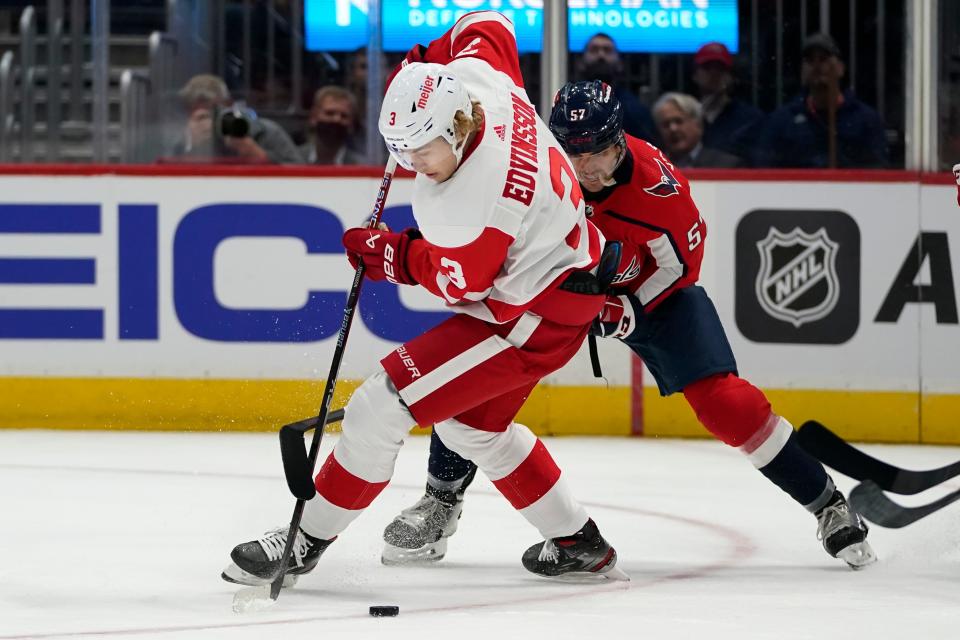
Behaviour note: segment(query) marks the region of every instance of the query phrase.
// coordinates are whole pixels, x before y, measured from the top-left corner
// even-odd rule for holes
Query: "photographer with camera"
[[[277,123],[265,118],[259,118],[255,112],[239,102],[234,102],[224,81],[215,75],[201,74],[190,79],[178,93],[187,116],[183,137],[175,146],[171,155],[180,158],[238,161],[253,163],[301,163],[299,154],[291,138]]]

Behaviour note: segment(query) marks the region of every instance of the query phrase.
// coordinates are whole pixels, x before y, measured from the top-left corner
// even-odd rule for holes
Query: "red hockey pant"
[[[513,419],[539,379],[561,367],[575,354],[585,338],[587,326],[563,326],[528,313],[509,323],[497,326],[466,315],[457,315],[402,346],[381,361],[384,369],[367,379],[347,404],[342,436],[316,477],[317,496],[306,504],[302,527],[310,534],[327,540],[338,534],[383,490],[393,473],[395,458],[411,426],[434,424],[444,444],[462,456],[474,461],[519,512],[547,538],[572,534],[584,525],[588,517],[560,477],[560,471],[541,441]]]

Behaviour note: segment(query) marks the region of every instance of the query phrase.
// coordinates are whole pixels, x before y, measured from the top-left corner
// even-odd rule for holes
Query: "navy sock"
[[[835,486],[821,463],[805,451],[799,444],[796,433],[792,433],[783,447],[769,463],[760,469],[761,473],[807,509],[814,513],[820,510],[829,502],[835,490]]]
[[[462,493],[473,479],[477,468],[473,462],[465,459],[445,446],[435,431],[431,434],[430,452],[428,466],[428,487],[437,490],[458,493]]]

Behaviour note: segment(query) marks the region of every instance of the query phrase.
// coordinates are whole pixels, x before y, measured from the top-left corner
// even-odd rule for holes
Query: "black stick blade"
[[[305,432],[315,428],[319,420],[319,415],[286,425],[281,428],[279,433],[281,453],[286,480],[291,493],[297,498],[303,500],[310,500],[316,493],[313,478],[313,466],[306,451],[305,440]],[[344,410],[340,409],[330,413],[324,423],[330,424],[343,420]]]
[[[851,445],[817,421],[806,421],[798,431],[798,438],[801,445],[806,451],[828,466],[852,478],[859,480],[871,480],[883,490],[903,495],[913,495],[933,487],[960,474],[960,461],[937,469],[916,471],[901,468],[874,458]]]
[[[960,490],[951,493],[929,504],[916,507],[906,507],[898,504],[891,500],[876,483],[868,480],[855,487],[850,494],[850,502],[854,509],[868,520],[882,527],[889,528],[901,528],[909,525],[939,510],[960,499]]]
[[[805,450],[826,465],[852,478],[859,480],[872,480],[889,491],[895,480],[897,469],[893,466],[876,459],[857,449],[835,434],[822,424],[812,420],[804,423],[798,430],[798,438],[801,445]]]

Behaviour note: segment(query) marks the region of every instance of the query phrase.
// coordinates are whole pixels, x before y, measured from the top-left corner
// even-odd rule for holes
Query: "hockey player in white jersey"
[[[432,425],[448,447],[477,464],[499,490],[545,539],[525,551],[521,561],[528,570],[547,577],[579,572],[623,579],[615,552],[571,492],[543,442],[513,418],[540,379],[564,365],[578,350],[605,301],[594,274],[604,245],[600,232],[585,219],[582,192],[567,158],[533,108],[523,87],[512,23],[500,14],[488,11],[466,14],[440,39],[411,51],[388,87],[379,121],[380,131],[397,162],[416,172],[411,206],[419,228],[396,232],[358,228],[348,230],[342,238],[352,265],[363,260],[368,278],[424,287],[447,302],[456,315],[393,351],[357,390],[346,407],[343,434],[315,478],[317,495],[306,503],[289,575],[310,572],[327,546],[367,507],[389,482],[402,441],[414,424]],[[224,579],[255,586],[272,580],[288,533],[282,528],[234,548]]]

